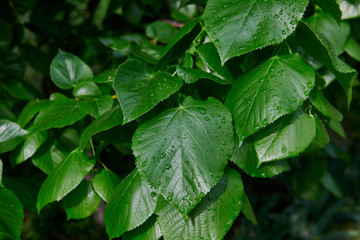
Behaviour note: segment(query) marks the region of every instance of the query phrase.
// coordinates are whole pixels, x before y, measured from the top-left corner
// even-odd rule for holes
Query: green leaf
[[[21,230],[24,217],[23,207],[21,203],[15,195],[9,190],[4,188],[0,188],[0,236],[6,236],[13,239],[20,240]]]
[[[100,40],[104,45],[110,48],[114,51],[116,51],[116,54],[123,55],[125,56],[126,55],[129,53],[131,45],[131,42],[128,41],[124,39],[116,37],[101,37]]]
[[[45,173],[49,175],[53,172],[57,165],[66,158],[69,154],[69,153],[64,151],[60,149],[57,143],[53,143],[47,142],[38,150],[32,158],[33,164],[40,169]]]
[[[209,79],[221,84],[229,84],[231,83],[219,77],[207,72],[202,71],[202,70],[191,68],[183,67],[179,65],[177,65],[177,70],[176,68],[177,75],[181,77],[184,81],[185,82],[189,84],[197,82],[200,79]]]
[[[87,113],[80,109],[77,101],[73,99],[69,99],[65,98],[66,99],[62,99],[54,100],[49,107],[41,111],[35,119],[33,128],[32,129],[33,132],[53,128],[59,128],[70,125],[83,118]]]
[[[146,27],[146,31],[145,31],[147,36],[152,39],[157,40],[163,43],[168,43],[173,39],[177,32],[177,29],[168,23],[167,23],[160,21],[156,21],[151,23]]]
[[[0,187],[4,186],[3,185],[2,180],[3,164],[1,158],[0,161]]]
[[[2,153],[7,152],[12,150],[19,144],[23,141],[25,137],[28,133],[27,131],[23,129],[17,124],[8,120],[0,120],[0,153]]]
[[[95,76],[92,80],[97,83],[108,83],[113,82],[113,78],[115,74],[116,70],[115,69],[113,70],[108,70],[101,73]]]
[[[152,73],[148,65],[135,60],[127,60],[126,62],[119,66],[114,78],[114,90],[115,90],[122,109],[124,114],[124,123],[132,121],[150,110],[154,107],[161,101],[167,98],[172,94],[180,89],[182,82],[180,78],[171,76],[169,73],[162,71]]]
[[[241,204],[242,206],[241,211],[246,217],[249,220],[255,225],[257,225],[258,224],[254,213],[251,205],[246,193],[244,191],[242,199],[242,203]]]
[[[129,175],[128,175],[116,189],[106,207],[104,218],[106,230],[110,238],[118,237],[128,230],[131,230],[143,224],[153,213],[155,209],[158,197],[151,187],[146,181],[142,179],[137,169],[136,169]]]
[[[308,0],[300,0],[289,3],[285,1],[264,1],[256,0],[252,1],[244,0],[240,0],[235,3],[227,0],[208,0],[203,16],[205,24],[205,28],[210,38],[214,43],[220,55],[221,60],[223,65],[229,59],[235,56],[241,55],[266,46],[280,43],[294,31],[297,23],[301,19],[308,4]]]
[[[259,159],[259,165],[265,162],[297,156],[307,148],[314,138],[316,133],[316,129],[314,117],[309,115],[300,108],[299,110],[291,115],[284,116],[273,124],[254,135],[255,148]]]
[[[86,112],[95,118],[99,118],[99,117],[107,112],[112,108],[113,102],[112,96],[108,95],[106,95],[96,98],[80,99],[78,103],[80,109]]]
[[[63,201],[64,206],[67,216],[67,220],[74,219],[82,219],[88,217],[93,214],[93,213],[98,207],[101,201],[101,199],[94,191],[91,185],[87,180],[83,180],[80,184],[65,197]]]
[[[149,218],[146,222],[137,228],[131,231],[125,233],[122,238],[124,240],[157,240],[161,238],[162,236],[158,223],[156,221],[156,217],[154,214],[153,216]]]
[[[92,181],[92,183],[94,190],[103,200],[107,202],[109,201],[111,196],[114,192],[114,191],[119,184],[121,180],[120,177],[110,170],[108,169],[104,169],[95,175],[95,176]]]
[[[89,141],[92,136],[100,132],[104,131],[121,124],[122,123],[123,115],[119,105],[118,105],[113,108],[104,114],[102,115],[90,124],[84,131],[81,136],[80,140],[80,144],[79,148],[81,149],[85,148]]]
[[[39,148],[46,140],[47,139],[47,135],[46,131],[42,131],[40,132],[35,132],[31,134],[26,138],[24,142],[13,151],[10,154],[10,160],[12,165],[14,166],[21,163],[25,161],[34,155],[34,154]]]
[[[246,140],[239,149],[235,143],[234,153],[230,159],[232,161],[241,169],[247,174],[253,177],[259,177],[266,178],[273,177],[283,172],[290,170],[290,166],[288,164],[285,160],[279,161],[274,162],[264,163],[259,166],[257,154],[255,150],[254,144],[252,140]]]
[[[356,0],[338,0],[339,4],[340,4],[340,8],[342,12],[342,18],[343,20],[348,19],[356,18],[360,17],[360,1]]]
[[[347,138],[346,135],[346,134],[343,127],[340,122],[339,122],[335,120],[331,119],[328,125],[331,129],[335,131],[337,134],[345,139]]]
[[[277,56],[271,58],[240,77],[234,84],[227,96],[226,101],[227,106],[233,114],[235,123],[235,130],[241,142],[247,137],[256,132],[260,129],[273,122],[284,114],[289,114],[295,111],[308,97],[315,83],[315,76],[313,68],[303,62],[301,55],[296,54]]]
[[[43,110],[48,107],[51,103],[51,101],[46,100],[42,100],[34,99],[27,103],[27,104],[22,110],[18,118],[18,123],[20,126],[20,127],[24,128],[29,121],[39,112]]]
[[[345,52],[354,59],[360,62],[360,45],[354,38],[350,37],[345,47]]]
[[[343,118],[343,116],[334,106],[330,104],[322,93],[316,88],[312,91],[312,92],[310,96],[310,100],[313,106],[321,113],[325,116],[335,120],[339,122],[341,122]]]
[[[352,92],[353,80],[357,75],[357,71],[349,66],[337,57],[334,52],[330,49],[325,40],[324,40],[312,29],[310,25],[304,22],[301,22],[298,27],[296,33],[296,39],[305,50],[315,59],[323,64],[331,70],[335,75],[337,79],[342,86],[347,96],[347,102],[349,107],[352,97]]]
[[[345,48],[345,46],[350,35],[350,24],[347,22],[341,22],[340,24],[329,14],[324,12],[320,12],[314,15],[313,15],[304,21],[311,26],[311,28],[327,41],[328,45],[333,49],[336,55],[342,54]]]
[[[102,95],[102,92],[96,84],[96,83],[90,81],[86,81],[78,84],[77,84],[73,90],[73,96],[76,97],[80,98],[85,97],[97,97]]]
[[[325,172],[327,173],[321,178],[321,181],[325,188],[333,194],[338,198],[342,198],[343,196],[341,190],[336,182],[336,181],[333,177],[329,172]]]
[[[38,95],[38,94],[34,88],[26,82],[17,80],[15,79],[5,79],[7,80],[2,80],[2,85],[5,90],[12,96],[18,99],[23,100],[31,100],[39,96]]]
[[[226,82],[231,83],[233,82],[233,78],[229,70],[226,65],[222,66],[221,64],[221,60],[214,44],[210,42],[198,46],[197,50],[199,54],[199,55],[202,59],[208,66],[213,72],[214,75],[216,75],[221,78]]]
[[[27,177],[11,177],[9,178],[5,178],[3,179],[4,185],[7,189],[11,190],[17,197],[20,201],[24,207],[24,208],[32,211],[36,211],[36,202],[37,196],[41,183],[38,179]]]
[[[200,203],[187,215],[183,215],[175,208],[170,204],[165,205],[160,211],[159,214],[158,222],[165,239],[170,240],[180,239],[184,240],[203,239],[223,239],[223,238],[240,212],[242,205],[242,199],[244,191],[241,176],[234,170],[226,170],[226,173],[220,181]]]
[[[50,68],[50,75],[52,80],[58,88],[66,89],[70,89],[74,87],[79,83],[93,77],[93,73],[90,67],[75,55],[65,52],[59,49],[58,53],[51,63]]]
[[[166,199],[177,207],[182,213],[189,212],[201,199],[220,179],[226,164],[231,155],[233,146],[233,140],[232,119],[230,113],[220,101],[211,97],[206,101],[198,101],[189,96],[180,107],[169,109],[156,117],[140,125],[136,131],[133,138],[133,150],[136,157],[136,162],[141,174],[143,174],[151,185],[161,193]]]
[[[175,36],[168,44],[162,53],[159,57],[156,66],[157,69],[161,68],[165,66],[173,61],[178,59],[181,55],[183,55],[188,48],[189,48],[193,41],[199,33],[201,31],[201,27],[198,23],[200,19],[201,18],[197,18],[195,19],[190,21],[186,24],[179,30]]]
[[[318,116],[314,115],[316,126],[316,135],[315,139],[317,143],[319,143],[322,147],[326,145],[330,142],[330,137],[329,139],[328,133],[324,125]]]
[[[316,4],[317,4],[326,12],[327,12],[333,16],[336,21],[340,24],[342,16],[342,13],[339,4],[336,0],[315,0]]]
[[[37,204],[37,208],[39,212],[46,205],[51,202],[60,200],[79,185],[81,181],[92,168],[95,164],[95,159],[87,157],[82,151],[76,149],[64,160],[58,165],[50,175],[46,178],[41,187],[38,195]]]

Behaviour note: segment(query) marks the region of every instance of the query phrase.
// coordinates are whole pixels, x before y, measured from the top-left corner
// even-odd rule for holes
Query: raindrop
[[[221,122],[225,124],[226,122],[226,118],[225,117],[221,119]]]
[[[205,121],[209,121],[211,119],[209,117],[205,117]]]
[[[286,35],[286,31],[284,30],[282,30],[282,34],[285,35]]]
[[[165,170],[166,169],[168,170],[172,168],[172,165],[170,164],[166,164],[165,166]]]
[[[156,197],[158,195],[154,192],[155,191],[151,192],[151,197]]]
[[[313,86],[313,84],[310,80],[308,83],[307,81],[307,86],[311,89]]]
[[[288,148],[284,145],[282,145],[281,151],[283,152],[281,153],[286,153],[287,149]]]
[[[276,19],[280,17],[278,14],[275,14],[274,17]]]
[[[281,9],[279,13],[281,16],[283,13],[283,9]]]
[[[262,173],[261,176],[264,177],[265,177],[265,173]]]
[[[277,109],[277,110],[281,110],[282,108],[282,106],[278,106]]]
[[[164,152],[165,153],[161,153],[160,158],[160,159],[164,159],[166,157],[166,153]]]
[[[220,27],[219,26],[218,31],[220,31],[224,28],[222,27]]]
[[[147,160],[146,160],[142,163],[142,167],[145,167],[147,164]]]
[[[226,141],[224,141],[223,140],[222,145],[226,145]]]
[[[211,113],[211,117],[214,118],[215,116],[215,114],[213,113]]]
[[[309,91],[305,91],[304,94],[305,96],[309,96],[310,92]]]
[[[262,122],[263,125],[267,125],[268,123],[268,119],[266,117]]]
[[[197,110],[198,110],[200,114],[206,114],[206,109],[202,107],[198,107]]]

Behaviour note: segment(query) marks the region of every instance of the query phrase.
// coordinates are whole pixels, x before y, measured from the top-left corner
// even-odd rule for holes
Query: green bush
[[[284,1],[254,0],[177,0],[161,1],[139,0],[76,0],[56,1],[34,0],[7,0],[0,3],[0,227],[0,239],[100,239],[104,238],[103,221],[109,238],[136,239],[222,239],[226,236],[232,239],[276,239],[325,238],[332,239],[359,236],[359,232],[350,230],[336,231],[330,223],[341,207],[343,212],[351,212],[358,199],[350,193],[357,187],[357,176],[348,176],[339,170],[357,168],[351,160],[354,152],[341,146],[349,147],[342,124],[343,116],[350,108],[360,60],[359,32],[360,2],[347,0]],[[273,207],[285,202],[288,207],[273,212]],[[272,194],[265,184],[278,187]],[[350,205],[333,197],[354,202]],[[356,91],[354,105],[360,104]],[[338,159],[339,164],[329,160],[329,156]],[[358,118],[358,111],[347,116]],[[275,224],[265,218],[276,217]],[[64,211],[68,220],[86,220],[65,222]],[[56,226],[54,218],[63,221]],[[249,203],[255,203],[255,212]]]

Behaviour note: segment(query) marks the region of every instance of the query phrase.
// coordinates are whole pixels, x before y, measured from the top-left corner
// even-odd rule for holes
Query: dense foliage
[[[345,175],[343,169],[355,169],[359,155],[353,156],[347,147],[345,131],[341,122],[352,104],[359,106],[358,92],[353,93],[360,61],[360,2],[351,0],[298,0],[294,1],[282,0],[176,0],[162,1],[140,0],[76,0],[56,1],[34,0],[7,0],[0,3],[0,239],[70,239],[77,228],[87,228],[91,237],[75,233],[75,239],[90,238],[104,238],[100,229],[103,222],[109,238],[136,239],[223,239],[226,235],[230,238],[295,239],[302,237],[321,237],[331,225],[330,220],[346,200],[332,202],[334,197],[348,199],[355,206],[360,202],[358,190],[352,198],[352,189],[357,187],[358,175]],[[83,221],[62,223],[74,227],[56,230],[55,222],[48,235],[36,229],[50,228],[49,219],[64,219],[58,209],[66,213],[67,220],[96,219],[91,222]],[[271,207],[281,204],[281,195],[290,207],[277,215],[278,222],[272,227],[261,217],[270,216]],[[323,199],[319,205],[330,206],[322,216],[310,211],[317,206],[305,200]],[[277,197],[273,198],[268,189],[257,187],[277,181]],[[358,236],[358,232],[336,232],[340,238]],[[311,230],[305,225],[312,213],[314,217]],[[328,161],[329,156],[338,160],[342,165]],[[255,201],[259,213],[250,206]],[[244,215],[248,221],[237,222]]]

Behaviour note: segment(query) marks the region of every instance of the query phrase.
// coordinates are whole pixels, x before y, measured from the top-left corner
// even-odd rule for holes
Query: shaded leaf
[[[70,89],[74,87],[79,83],[93,77],[93,74],[91,69],[89,66],[76,56],[70,53],[65,52],[59,49],[58,53],[51,63],[50,68],[50,75],[52,80],[58,88],[66,89]]]
[[[20,127],[24,128],[29,121],[39,112],[47,108],[51,103],[51,101],[47,100],[42,100],[34,99],[27,103],[27,104],[22,110],[18,118],[18,123],[20,126]]]
[[[106,207],[104,218],[106,230],[110,238],[118,237],[128,230],[131,230],[143,224],[153,213],[155,209],[158,197],[157,195],[146,181],[142,179],[137,169],[136,169],[129,175],[128,175],[116,189]]]
[[[360,62],[360,45],[354,38],[350,37],[345,47],[345,52],[350,56],[356,60]]]
[[[88,217],[93,214],[93,213],[98,207],[101,201],[101,199],[94,191],[91,185],[88,181],[84,180],[64,198],[63,203],[67,216],[67,220],[72,219],[82,219]]]
[[[9,121],[10,120],[0,120],[0,153],[2,153],[7,152],[12,150],[19,144],[23,141],[28,132],[20,127],[17,123]]]
[[[4,186],[3,185],[2,180],[3,164],[1,158],[0,161],[0,187]]]
[[[88,126],[87,127],[81,135],[79,148],[81,149],[85,148],[89,141],[92,136],[100,132],[104,131],[121,124],[122,123],[123,115],[119,105],[116,105],[116,106],[104,114],[94,121]]]
[[[41,131],[43,132],[35,132],[26,137],[25,141],[13,151],[10,154],[10,160],[12,165],[14,166],[23,162],[33,156],[33,155],[47,139],[47,135],[46,131]]]
[[[338,198],[344,197],[343,196],[342,192],[332,175],[327,171],[325,175],[323,175],[322,179],[321,177],[321,181],[325,188],[333,194]]]
[[[92,184],[95,192],[107,203],[114,192],[114,191],[119,184],[121,180],[119,176],[110,170],[108,169],[104,169],[95,175],[95,176],[92,181]]]
[[[230,84],[229,82],[222,79],[210,73],[202,71],[202,70],[191,68],[183,67],[179,65],[177,65],[177,70],[176,68],[177,75],[179,75],[184,81],[184,82],[189,84],[197,82],[200,79],[209,79],[221,84]]]
[[[314,31],[310,25],[304,22],[301,22],[298,27],[296,34],[296,39],[305,50],[313,57],[320,62],[330,69],[335,75],[337,79],[342,86],[347,96],[347,102],[349,107],[352,97],[352,92],[353,80],[357,75],[357,71],[349,66],[337,57],[333,51],[329,47],[325,40],[324,40]]]
[[[198,101],[189,96],[180,107],[169,109],[161,114],[139,126],[134,135],[132,148],[136,157],[136,163],[141,173],[145,176],[149,183],[169,201],[177,207],[182,213],[189,212],[201,199],[220,179],[226,164],[232,152],[233,144],[233,135],[231,115],[224,105],[218,100],[210,98],[206,101]]]
[[[266,46],[280,43],[294,31],[299,20],[301,19],[308,4],[308,0],[300,0],[289,3],[285,1],[261,1],[257,0],[253,1],[244,0],[240,0],[235,3],[227,0],[208,0],[203,16],[205,24],[205,28],[210,38],[216,46],[223,64],[229,59],[235,56],[241,55]]]
[[[63,99],[54,100],[49,107],[41,111],[35,119],[34,124],[32,130],[33,132],[53,128],[59,128],[70,125],[83,118],[87,113],[80,109],[77,100],[65,98]]]
[[[175,208],[170,204],[166,204],[159,211],[159,215],[158,222],[165,239],[170,240],[181,239],[185,240],[202,239],[223,239],[223,238],[240,212],[242,205],[242,199],[244,191],[241,176],[234,170],[227,170],[224,176],[220,181],[196,207],[187,215],[183,215]]]
[[[148,219],[145,223],[131,231],[127,232],[123,235],[123,240],[156,240],[161,238],[162,236],[159,226],[156,220],[156,216],[154,215]]]
[[[313,106],[321,113],[325,116],[335,120],[339,122],[341,122],[343,118],[343,116],[334,106],[330,104],[322,93],[316,88],[312,91],[312,92],[310,96],[310,100]]]
[[[154,107],[161,101],[167,98],[172,94],[180,89],[182,82],[180,78],[171,76],[169,73],[162,71],[152,73],[147,65],[135,60],[127,60],[126,62],[119,66],[114,78],[114,90],[115,90],[122,109],[124,114],[124,123],[132,121],[150,110]]]
[[[5,90],[12,96],[18,99],[23,100],[31,100],[39,96],[38,95],[38,94],[34,88],[26,82],[17,80],[15,79],[5,79],[7,80],[2,80],[2,85]]]
[[[339,4],[336,0],[315,0],[316,3],[326,12],[327,12],[333,16],[339,24],[341,22],[342,14]]]
[[[283,172],[290,170],[290,166],[288,164],[285,160],[273,162],[264,163],[259,166],[259,161],[254,145],[253,141],[249,139],[244,142],[240,148],[235,144],[234,152],[230,160],[232,161],[241,169],[247,174],[253,177],[259,177],[266,178],[273,177]]]
[[[96,98],[80,99],[78,103],[80,109],[81,109],[91,115],[92,117],[97,118],[109,111],[112,108],[113,104],[113,100],[112,96],[108,95],[106,95]]]
[[[82,151],[76,149],[64,160],[63,160],[45,180],[42,185],[39,192],[36,206],[39,212],[46,205],[51,202],[60,200],[79,185],[81,181],[91,169],[95,163],[95,159],[87,157]]]
[[[326,145],[330,142],[330,138],[329,137],[326,129],[324,125],[318,116],[314,115],[316,126],[316,135],[315,139],[321,146],[325,146]]]
[[[6,236],[13,239],[20,240],[21,230],[24,217],[23,207],[21,203],[15,195],[8,189],[4,188],[0,188],[0,236]]]
[[[314,138],[316,133],[316,127],[314,117],[309,115],[301,109],[291,115],[284,116],[273,124],[254,135],[255,148],[259,159],[259,165],[265,162],[297,156],[307,148]]]
[[[251,205],[246,193],[244,191],[242,199],[242,203],[241,204],[242,206],[241,211],[246,217],[249,220],[255,225],[257,225],[258,224],[254,213]]]
[[[160,21],[156,21],[154,22],[153,22],[148,25],[147,26],[145,31],[147,36],[152,39],[157,40],[163,43],[167,43],[171,41],[173,39],[177,32],[177,29],[168,23],[167,23]]]
[[[241,76],[234,84],[227,96],[226,101],[227,106],[233,114],[235,123],[235,130],[241,142],[243,140],[260,129],[273,122],[284,114],[288,114],[294,112],[308,97],[315,83],[315,76],[313,68],[303,62],[301,55],[296,54],[291,54],[272,57],[249,72]]]
[[[329,123],[328,122],[328,127],[329,127],[337,133],[337,134],[345,139],[347,138],[346,135],[345,131],[343,127],[340,122],[339,122],[335,120],[331,119]]]

